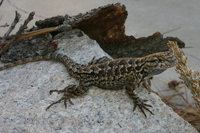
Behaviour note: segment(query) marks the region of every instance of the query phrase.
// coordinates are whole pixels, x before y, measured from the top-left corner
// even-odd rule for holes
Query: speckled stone
[[[157,95],[152,93],[150,94],[145,90],[140,88],[136,90],[137,94],[142,98],[147,99],[149,104],[153,106],[152,111],[155,115],[152,115],[147,112],[147,118],[137,109],[133,113],[133,103],[126,95],[123,90],[115,91],[105,90],[95,87],[90,87],[89,93],[85,96],[77,98],[72,100],[75,105],[68,104],[68,108],[66,110],[62,102],[45,111],[46,107],[54,101],[58,100],[61,96],[55,93],[51,95],[48,93],[52,89],[62,89],[71,84],[78,84],[77,80],[69,76],[65,68],[61,63],[53,61],[41,61],[19,66],[6,70],[0,72],[0,132],[6,133],[9,132],[18,132],[22,133],[33,132],[38,132],[47,133],[52,132],[60,133],[65,132],[69,133],[108,132],[123,133],[121,132],[132,133],[162,133],[166,132],[179,133],[177,132],[186,133],[198,133],[189,123],[185,121],[172,111],[172,109],[164,104]],[[80,36],[80,31],[76,30],[69,31],[71,32],[62,33],[55,38],[59,45],[57,52],[63,53],[67,55],[77,62],[85,64],[91,60],[94,57],[98,58],[104,56],[108,56],[105,52],[104,53],[96,42],[96,41],[89,39],[86,35]]]

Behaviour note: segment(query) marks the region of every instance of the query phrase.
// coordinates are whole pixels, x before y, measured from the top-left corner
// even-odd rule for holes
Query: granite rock
[[[81,132],[85,133],[92,132],[114,132],[119,133],[124,132],[128,133],[132,132],[149,133],[171,132],[192,133],[198,133],[189,123],[185,121],[175,113],[174,113],[172,109],[163,103],[159,97],[153,93],[149,94],[145,89],[139,88],[135,90],[140,97],[148,100],[148,103],[154,107],[150,110],[155,114],[153,115],[147,112],[147,118],[137,109],[133,113],[133,104],[123,90],[115,91],[105,90],[95,87],[91,87],[87,95],[72,100],[75,105],[68,104],[67,110],[62,103],[57,104],[47,111],[45,110],[47,106],[61,97],[61,95],[54,93],[50,96],[49,91],[52,89],[62,89],[71,84],[78,84],[78,81],[69,75],[65,67],[61,63],[53,61],[41,61],[39,62],[30,63],[5,70],[0,72],[0,132],[36,132],[41,133],[48,132],[69,132],[67,133]],[[59,46],[57,52],[66,54],[75,61],[79,63],[86,64],[94,57],[97,58],[104,56],[111,57],[105,53],[94,40],[90,39],[85,35],[80,36],[81,31],[77,30],[70,31],[61,33],[55,37],[55,41],[57,41]]]

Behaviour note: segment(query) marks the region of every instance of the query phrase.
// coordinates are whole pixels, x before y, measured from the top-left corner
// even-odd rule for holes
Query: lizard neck
[[[148,69],[152,76],[153,75],[157,75],[163,72],[167,69],[175,66],[178,62],[173,53],[169,51],[165,51],[167,52],[161,52],[149,55],[149,56],[144,57],[144,67]]]

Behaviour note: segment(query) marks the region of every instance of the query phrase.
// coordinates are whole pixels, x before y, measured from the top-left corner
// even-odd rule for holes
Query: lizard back
[[[6,65],[2,67],[0,67],[0,71],[8,68],[27,63],[31,62],[47,60],[56,60],[62,62],[66,67],[71,76],[78,79],[83,80],[87,80],[92,85],[94,85],[103,88],[107,88],[109,89],[115,87],[115,88],[119,88],[131,82],[134,82],[139,83],[148,78],[151,76],[156,75],[164,71],[168,68],[173,67],[177,62],[176,58],[175,58],[171,52],[167,51],[168,52],[161,52],[153,54],[140,58],[120,58],[103,62],[101,63],[85,65],[82,65],[75,62],[67,56],[62,54],[55,53],[51,53],[44,56],[37,56],[32,58],[28,58],[11,63]]]

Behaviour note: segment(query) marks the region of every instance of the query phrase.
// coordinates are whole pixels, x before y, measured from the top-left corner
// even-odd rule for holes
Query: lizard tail
[[[32,62],[40,61],[49,60],[53,60],[62,62],[66,67],[68,70],[68,71],[73,73],[74,72],[81,66],[80,64],[76,63],[71,59],[67,56],[62,54],[54,53],[49,53],[49,54],[42,56],[31,57],[16,61],[14,63],[10,63],[4,66],[0,67],[0,71],[3,70],[16,66]]]

